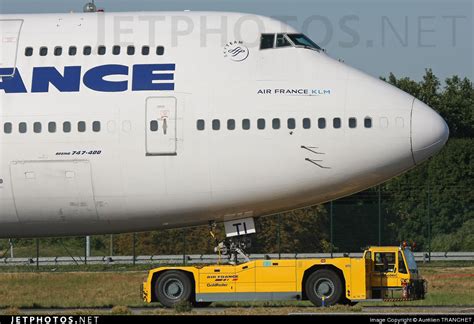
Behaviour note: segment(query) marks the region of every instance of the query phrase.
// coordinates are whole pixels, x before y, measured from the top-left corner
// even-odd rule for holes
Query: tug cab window
[[[376,252],[375,255],[375,271],[380,272],[394,272],[395,268],[395,261],[396,261],[395,257],[395,253],[384,253]]]
[[[407,268],[404,261],[401,251],[399,251],[398,254],[398,272],[400,273],[404,273],[404,274],[408,273],[407,270]]]

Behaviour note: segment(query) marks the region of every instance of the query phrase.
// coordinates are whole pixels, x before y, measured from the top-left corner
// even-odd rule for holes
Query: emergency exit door
[[[173,155],[177,155],[177,101],[175,97],[153,97],[147,99],[146,106],[146,152],[147,156]]]
[[[13,76],[15,71],[17,59],[18,45],[23,20],[0,20],[0,77],[7,76]]]

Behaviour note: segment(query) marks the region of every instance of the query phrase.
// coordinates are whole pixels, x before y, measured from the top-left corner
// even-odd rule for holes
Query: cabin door
[[[0,77],[13,76],[15,72],[17,60],[18,44],[23,20],[0,20]]]
[[[146,156],[156,156],[177,155],[177,99],[174,97],[152,97],[147,99],[146,106]]]

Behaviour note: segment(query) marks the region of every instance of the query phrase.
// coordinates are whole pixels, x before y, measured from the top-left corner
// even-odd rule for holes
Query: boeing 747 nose
[[[413,158],[415,163],[417,165],[429,158],[439,151],[440,151],[447,141],[449,136],[449,130],[448,126],[442,117],[436,112],[428,106],[415,98],[413,105],[411,121],[411,138]]]

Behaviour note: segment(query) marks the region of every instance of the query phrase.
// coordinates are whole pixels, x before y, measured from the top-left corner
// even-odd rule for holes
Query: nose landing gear
[[[229,224],[226,224],[226,234],[227,238],[223,241],[218,240],[214,232],[217,224],[213,221],[209,223],[211,236],[215,242],[214,252],[218,254],[219,258],[218,263],[221,263],[221,257],[224,256],[227,258],[227,263],[234,265],[239,264],[239,256],[246,262],[250,261],[248,254],[244,251],[251,247],[251,239],[247,235],[256,233],[254,223],[252,218],[241,221],[235,222],[229,226],[237,226],[237,231],[228,231]],[[239,225],[242,225],[243,230],[239,230]]]

